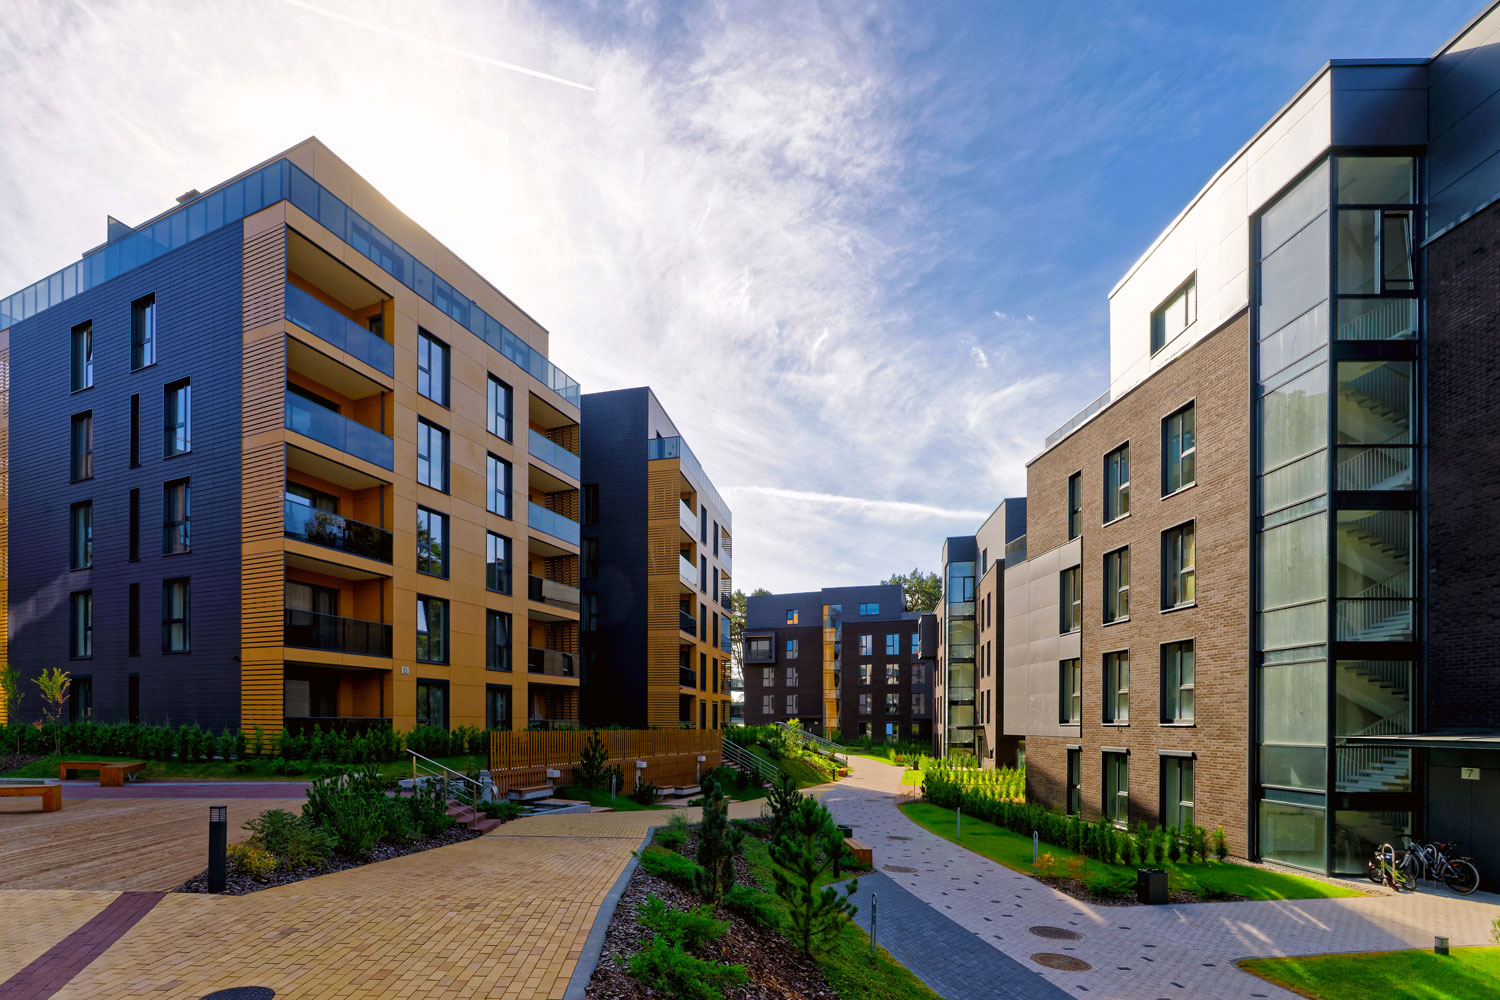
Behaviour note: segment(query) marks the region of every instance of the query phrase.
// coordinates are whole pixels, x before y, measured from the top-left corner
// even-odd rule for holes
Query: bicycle
[[[1397,851],[1389,843],[1380,845],[1367,864],[1367,877],[1376,884],[1384,884],[1398,892],[1414,891],[1416,887],[1416,879],[1412,873],[1407,851]]]
[[[1461,841],[1435,841],[1425,845],[1416,843],[1409,837],[1402,837],[1406,847],[1398,861],[1413,880],[1424,877],[1433,881],[1441,881],[1451,889],[1463,895],[1471,894],[1478,889],[1480,877],[1477,867],[1472,858],[1461,856],[1449,856],[1447,852],[1458,847]]]

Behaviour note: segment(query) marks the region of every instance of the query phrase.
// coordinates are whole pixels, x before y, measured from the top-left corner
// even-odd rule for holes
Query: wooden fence
[[[721,733],[717,730],[611,730],[598,732],[609,753],[608,766],[617,766],[623,771],[627,792],[635,785],[637,771],[642,781],[652,781],[659,787],[681,787],[697,784],[699,775],[721,765]],[[586,731],[523,731],[490,733],[489,770],[501,797],[514,788],[573,783],[577,779],[583,748],[592,734]],[[562,772],[559,778],[549,779],[546,772],[550,769]],[[637,762],[645,762],[646,768],[637,768]]]

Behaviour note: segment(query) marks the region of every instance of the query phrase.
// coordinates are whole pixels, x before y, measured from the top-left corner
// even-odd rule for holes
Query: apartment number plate
[[[1462,780],[1471,780],[1475,781],[1480,780],[1480,768],[1474,767],[1462,767],[1460,776]]]
[[[409,674],[410,670],[409,666],[401,666],[401,674],[405,675]]]

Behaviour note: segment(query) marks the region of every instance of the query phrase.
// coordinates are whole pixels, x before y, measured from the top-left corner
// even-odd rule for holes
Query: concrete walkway
[[[899,812],[901,769],[868,759],[851,757],[852,775],[823,793],[822,802],[873,849],[877,870],[964,929],[1072,996],[1142,1000],[1214,998],[1218,1000],[1295,1000],[1293,995],[1235,968],[1240,958],[1431,947],[1434,934],[1448,935],[1455,946],[1491,944],[1490,925],[1500,914],[1500,899],[1487,893],[1464,899],[1438,889],[1400,896],[1263,902],[1209,903],[1155,907],[1099,907],[1086,904],[925,831]],[[1046,968],[1031,959],[1035,953],[1059,954],[1087,962],[1089,970],[1073,972]],[[1075,939],[1040,937],[1032,928],[1054,928],[1080,935]]]

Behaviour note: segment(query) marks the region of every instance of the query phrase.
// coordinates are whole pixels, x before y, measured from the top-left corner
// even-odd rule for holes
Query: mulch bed
[[[43,759],[43,755],[15,754],[0,755],[0,774],[8,773]]]
[[[1096,906],[1123,907],[1131,907],[1140,905],[1134,895],[1122,898],[1096,895],[1090,892],[1082,880],[1064,877],[1042,876],[1032,876],[1041,882],[1068,895]],[[1233,895],[1222,896],[1215,900],[1204,900],[1192,892],[1180,889],[1168,889],[1168,904],[1182,904],[1206,902],[1246,901],[1248,897]]]
[[[256,879],[239,870],[232,860],[229,862],[224,895],[239,896],[278,886],[287,885],[319,876],[463,842],[482,835],[478,832],[456,826],[444,833],[434,837],[420,839],[408,845],[399,846],[383,842],[376,845],[367,859],[356,859],[334,854],[323,866],[306,866],[290,869],[279,869],[264,879]],[[206,870],[171,890],[184,893],[208,893]]]

